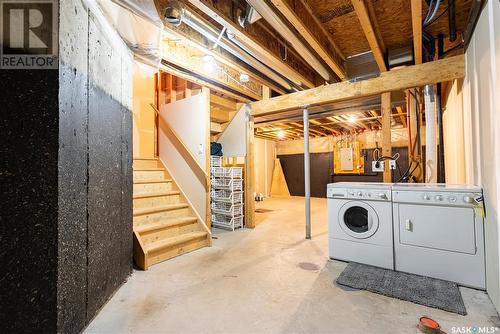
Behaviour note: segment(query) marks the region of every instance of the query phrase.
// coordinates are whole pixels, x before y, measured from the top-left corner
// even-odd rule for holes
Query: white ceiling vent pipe
[[[437,156],[436,119],[436,105],[435,94],[433,85],[426,85],[424,88],[425,114],[426,126],[426,183],[437,183]]]
[[[285,38],[302,57],[314,69],[327,81],[332,81],[333,79],[330,72],[325,67],[302,42],[296,35],[281,19],[270,7],[264,0],[246,0],[248,4],[250,4],[279,34]]]

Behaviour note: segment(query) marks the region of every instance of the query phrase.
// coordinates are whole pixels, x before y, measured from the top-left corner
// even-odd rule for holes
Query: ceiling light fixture
[[[202,57],[202,67],[203,71],[207,74],[212,74],[214,71],[216,67],[216,63],[214,57],[211,55],[206,55]]]
[[[349,115],[348,117],[348,121],[352,123],[356,122],[357,118],[357,116],[355,115]]]
[[[283,139],[285,136],[285,132],[282,130],[281,130],[277,133],[277,137],[280,139]]]

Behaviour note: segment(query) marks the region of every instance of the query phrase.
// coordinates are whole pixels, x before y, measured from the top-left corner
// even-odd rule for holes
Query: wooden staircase
[[[175,183],[169,176],[167,171],[159,159],[134,159],[133,168],[133,222],[134,244],[134,261],[139,268],[146,270],[152,265],[211,244],[211,235],[204,224],[197,216]]]

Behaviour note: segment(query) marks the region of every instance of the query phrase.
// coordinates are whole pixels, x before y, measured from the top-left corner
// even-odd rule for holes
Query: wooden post
[[[391,92],[381,94],[381,112],[382,120],[381,118],[382,128],[382,156],[392,156],[391,133],[391,115],[392,111],[391,102]],[[392,182],[392,175],[389,164],[389,161],[385,161],[384,164],[383,182]]]
[[[248,117],[246,129],[246,137],[247,143],[246,147],[245,176],[245,226],[249,228],[255,228],[255,200],[254,196],[255,188],[254,147],[254,121],[253,117],[249,115],[248,107],[244,107],[248,113]]]
[[[208,229],[212,230],[211,219],[211,206],[210,199],[211,201],[211,196],[210,192],[211,188],[210,173],[211,175],[210,164],[210,143],[211,139],[210,124],[211,124],[210,117],[210,89],[202,86],[202,94],[205,94],[206,98],[206,109],[207,117],[206,128],[205,151],[205,169],[208,176],[205,184],[206,186],[206,213],[205,222]],[[210,238],[210,246],[212,242]]]

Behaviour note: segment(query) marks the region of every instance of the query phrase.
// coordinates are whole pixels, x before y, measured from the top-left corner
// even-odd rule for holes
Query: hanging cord
[[[441,12],[438,16],[431,20],[426,24],[424,22],[424,28],[425,28],[431,25],[437,21],[440,18],[449,10],[450,6],[454,4],[455,2],[455,0],[451,0],[448,5],[443,12]]]

